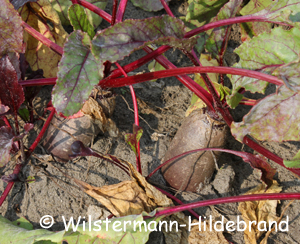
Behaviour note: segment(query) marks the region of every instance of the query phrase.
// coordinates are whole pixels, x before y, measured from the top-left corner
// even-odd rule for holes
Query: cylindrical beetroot
[[[183,122],[172,141],[164,158],[163,162],[164,162],[172,158],[185,152],[201,148],[222,148],[224,145],[227,132],[227,125],[222,121],[218,121],[212,118],[206,113],[204,109],[199,109],[193,111]],[[169,163],[162,168],[162,172],[165,179],[173,188],[183,191],[199,192],[201,189],[204,183],[208,182],[211,178],[215,169],[215,159],[218,159],[220,152],[213,152],[215,156],[213,156],[211,151],[203,151],[187,155]]]

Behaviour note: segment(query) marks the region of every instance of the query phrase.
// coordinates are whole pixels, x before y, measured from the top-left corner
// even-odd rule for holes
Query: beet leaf
[[[23,21],[32,27],[37,31],[53,42],[62,47],[68,34],[65,31],[62,25],[56,12],[52,7],[48,0],[39,0],[38,3],[29,3],[24,6],[21,10],[21,14]],[[43,70],[43,74],[45,78],[49,78],[56,77],[58,69],[57,65],[60,60],[61,56],[52,50],[48,47],[44,45],[38,40],[34,37],[27,33],[24,33],[24,40],[26,44],[26,50],[25,54],[26,60],[30,65],[31,69],[34,71],[41,69]]]
[[[12,5],[13,5],[16,10],[18,10],[20,8],[28,2],[37,2],[37,0],[12,0],[10,1]]]
[[[207,51],[209,52],[215,57],[220,60],[223,56],[224,55],[228,40],[230,34],[231,26],[225,26],[223,27],[215,28],[207,41],[206,46]],[[243,0],[231,0],[223,6],[215,18],[213,18],[212,22],[235,17],[239,10],[241,5],[243,2]]]
[[[300,47],[300,31],[297,27],[290,30],[285,30],[279,27],[272,30],[270,34],[266,33],[253,38],[249,41],[245,42],[234,51],[239,55],[240,59],[239,63],[235,64],[234,67],[241,68],[246,68],[271,74],[279,67],[299,59]],[[227,97],[227,100],[236,99],[236,95],[240,88],[244,88],[252,93],[257,92],[264,93],[266,87],[268,83],[264,81],[251,78],[233,75],[231,80],[233,87],[231,96]],[[237,106],[237,103],[233,104]]]
[[[164,15],[165,16],[138,20],[129,19],[115,25],[97,33],[92,42],[92,51],[95,55],[97,59],[100,59],[102,63],[106,61],[115,62],[129,55],[134,51],[142,48],[150,44],[166,44],[170,46],[190,51],[196,42],[196,38],[189,38],[191,39],[184,38],[185,31],[185,27],[182,21],[177,18]]]
[[[294,156],[292,160],[283,160],[285,166],[291,168],[300,168],[300,152],[299,150],[295,156]]]
[[[84,8],[81,5],[75,4],[71,6],[70,7],[68,11],[70,21],[72,26],[73,26],[74,30],[80,30],[89,34],[90,38],[93,38],[95,34],[94,29],[88,18]]]
[[[203,1],[195,0],[189,0],[189,5],[187,13],[186,18],[187,21],[192,20],[198,20],[198,22],[202,24],[202,25],[211,22],[211,19],[215,17],[223,5],[229,1],[227,0],[201,0]]]
[[[139,7],[144,10],[147,11],[158,11],[164,8],[160,0],[131,0],[131,1],[134,6]],[[169,2],[171,0],[166,0],[166,2]]]
[[[23,29],[21,25],[22,21],[18,13],[14,8],[12,4],[8,0],[4,0],[1,2],[0,15],[0,56],[1,56],[8,53],[9,52],[23,52]]]
[[[59,66],[58,78],[52,93],[52,102],[58,113],[62,112],[64,115],[69,116],[78,112],[81,108],[83,104],[88,98],[93,88],[103,76],[103,71],[104,67],[101,63],[97,62],[90,49],[90,39],[87,33],[77,30],[70,35],[64,47],[64,53]]]
[[[300,129],[299,125],[300,113],[299,115],[300,107],[300,93],[289,90],[287,87],[284,86],[279,89],[278,94],[275,93],[266,97],[253,107],[247,115],[243,117],[243,122],[239,123],[232,123],[231,127],[231,131],[238,141],[243,141],[244,136],[248,134],[259,140],[275,141],[279,142],[286,141],[300,141]]]
[[[50,0],[49,2],[51,3],[52,7],[56,10],[63,25],[69,25],[70,23],[69,19],[68,18],[68,10],[71,5],[72,5],[72,1],[70,0]],[[90,22],[94,28],[98,27],[102,20],[102,18],[98,15],[87,9],[85,9],[85,13],[86,13]],[[97,7],[101,9],[105,9],[106,6],[108,1],[106,0],[87,0],[87,2],[91,3]]]
[[[128,143],[135,154],[135,155],[139,155],[138,154],[137,146],[140,139],[143,133],[143,129],[135,124],[133,124],[133,133],[131,133],[125,134],[125,141]]]
[[[20,85],[19,85],[18,81],[17,74],[7,55],[4,55],[0,60],[0,96],[2,104],[8,106],[11,110],[12,112],[16,114],[20,106],[24,101],[25,100],[22,86]]]

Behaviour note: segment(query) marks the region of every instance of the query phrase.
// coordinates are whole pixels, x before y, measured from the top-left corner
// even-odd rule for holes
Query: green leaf
[[[52,6],[57,12],[63,25],[70,25],[70,22],[68,18],[68,10],[72,3],[70,0],[48,0],[51,2]],[[87,9],[85,9],[85,13],[86,13],[90,22],[94,28],[98,27],[102,20],[102,18],[98,15]],[[91,3],[97,7],[104,10],[106,7],[108,1],[106,0],[88,0],[86,1]]]
[[[150,44],[160,44],[158,45],[166,44],[173,47],[190,51],[196,42],[196,38],[184,38],[185,30],[183,22],[177,18],[164,15],[164,16],[138,20],[129,19],[108,28],[96,34],[92,42],[92,51],[98,59],[102,62],[106,61],[115,62],[122,59],[126,56],[130,55],[133,51],[140,49]]]
[[[160,0],[131,0],[131,1],[134,6],[139,7],[144,10],[147,11],[158,11],[164,8]],[[166,0],[166,2],[169,2],[171,0]]]
[[[150,72],[165,70],[165,68],[154,59],[154,60],[149,63],[148,68]],[[151,80],[151,81],[155,82],[157,79],[155,79]],[[164,54],[161,55],[165,56]]]
[[[84,243],[89,244],[111,244],[118,243],[122,244],[133,243],[139,243],[143,244],[147,242],[149,238],[149,234],[153,231],[158,231],[157,224],[164,216],[155,218],[156,209],[150,213],[143,212],[142,214],[136,215],[131,215],[123,217],[103,220],[98,220],[91,222],[87,220],[84,224],[80,224],[73,233],[72,224],[71,222],[68,228],[68,231],[64,230],[59,232],[53,232],[41,229],[36,230],[32,230],[32,226],[26,219],[22,218],[16,221],[11,222],[0,215],[0,238],[1,244],[34,244],[32,243],[41,244],[61,244],[63,240],[70,244]],[[66,228],[70,221],[65,222]],[[74,228],[76,225],[76,221],[74,221]],[[148,218],[144,220],[147,215]]]
[[[256,13],[269,7],[275,1],[271,0],[250,0],[248,4],[242,8],[242,10],[240,12],[241,15],[248,15]]]
[[[87,34],[77,30],[70,35],[64,47],[64,53],[60,62],[57,81],[52,93],[52,102],[58,113],[62,112],[64,115],[69,116],[78,112],[81,108],[83,104],[90,94],[94,86],[98,84],[99,80],[103,77],[103,71],[104,67],[102,63],[97,62],[90,50],[90,39]]]
[[[248,134],[258,140],[266,141],[274,141],[278,142],[287,141],[300,141],[300,129],[299,125],[300,115],[300,94],[297,92],[293,92],[284,86],[279,89],[278,94],[273,94],[266,97],[254,106],[247,115],[243,117],[243,122],[237,123],[232,123],[231,128],[232,133],[236,139],[242,142],[245,135]]]
[[[30,226],[29,222],[24,219],[21,219],[13,223],[6,219],[0,215],[0,234],[1,244],[30,244],[37,243],[39,241],[52,241],[50,242],[40,242],[38,243],[53,243],[53,244],[61,242],[65,231],[57,232],[57,233],[42,229],[34,230],[30,230]],[[17,224],[20,223],[20,226]]]
[[[294,156],[292,160],[283,160],[284,165],[289,168],[300,168],[300,149],[295,156]]]
[[[22,119],[26,121],[29,121],[30,117],[30,114],[28,109],[24,108],[21,109],[21,107],[18,111],[19,114]]]
[[[78,4],[74,4],[72,5],[71,5],[68,12],[70,21],[72,26],[73,26],[74,30],[81,30],[82,32],[86,32],[89,34],[90,38],[93,38],[95,34],[94,29],[92,25],[88,19],[87,15],[84,8],[80,5]]]
[[[240,24],[241,30],[241,39],[243,42],[263,33],[269,33],[271,30],[271,23],[261,22],[248,22],[246,23],[242,23]],[[251,0],[240,12],[241,15],[249,15],[254,14],[266,8],[275,1],[269,0]]]
[[[12,4],[7,0],[3,0],[2,2],[1,0],[0,17],[0,57],[9,52],[24,52],[23,49],[23,29],[21,24],[22,20],[18,13],[14,8]]]
[[[131,134],[132,133],[125,134],[125,141],[129,144],[131,148],[137,156],[138,155],[137,146],[137,145],[143,133],[143,129],[135,124],[133,124],[133,133]]]
[[[225,52],[230,34],[231,26],[226,26],[222,27],[219,27],[214,29],[207,41],[206,46],[207,51],[211,53],[214,57],[216,57],[220,60],[223,56]],[[221,20],[235,17],[239,10],[241,5],[243,2],[243,0],[231,0],[223,6],[220,10],[215,18],[213,18],[212,22],[220,21]]]
[[[206,41],[209,37],[209,33],[213,32],[211,31],[213,30],[208,30],[208,31],[197,34],[195,37],[197,37],[197,42],[195,45],[195,47],[198,52],[199,53],[203,53],[201,52],[205,49],[204,48]],[[184,23],[186,27],[186,31],[189,31],[202,26],[201,25],[197,20],[186,20],[185,16],[180,16],[182,17],[179,17]]]
[[[188,1],[189,5],[187,12],[186,19],[187,21],[196,19],[199,23],[203,25],[208,23],[212,21],[210,20],[215,17],[223,5],[229,1],[227,0],[190,0]]]
[[[271,5],[269,0],[265,1],[263,1],[263,5],[261,1],[260,2],[260,6],[259,6],[251,11],[261,10],[251,15],[254,16],[261,16],[263,17],[269,21],[280,22],[292,25],[295,26],[300,24],[293,22],[299,20],[294,16],[300,12],[300,1],[298,0],[277,0],[271,1]],[[257,3],[257,1],[256,0],[252,3]]]
[[[27,230],[33,230],[33,226],[28,220],[23,217],[22,217],[17,220],[12,222],[12,224],[21,228],[23,228]]]
[[[249,41],[245,42],[234,51],[239,55],[240,59],[239,63],[235,64],[234,67],[241,68],[245,68],[271,74],[280,66],[299,60],[300,46],[300,31],[297,27],[290,30],[285,30],[279,27],[272,30],[270,34],[266,33],[262,34],[257,37],[255,37]],[[264,93],[268,83],[264,81],[252,78],[233,75],[231,81],[233,86],[232,89],[232,95],[228,97],[228,102],[232,104],[236,103],[231,101],[233,99],[238,100],[237,95],[238,91],[242,88],[253,93],[257,92]]]

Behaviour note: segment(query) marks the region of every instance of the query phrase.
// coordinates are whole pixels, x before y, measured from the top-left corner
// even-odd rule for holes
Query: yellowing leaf
[[[95,187],[88,184],[79,180],[75,179],[74,180],[87,194],[91,196],[97,200],[102,204],[117,217],[143,213],[143,211],[150,212],[158,207],[164,207],[172,205],[172,201],[159,191],[147,182],[143,176],[138,173],[132,165],[126,161],[122,160],[122,161],[129,169],[131,176],[132,180],[122,182],[117,184],[111,185],[107,185],[103,187]]]
[[[32,27],[46,37],[57,44],[62,47],[65,41],[67,34],[63,28],[61,24],[60,20],[56,12],[52,7],[48,0],[38,0],[36,3],[34,2],[29,3],[21,8],[20,14],[23,20]],[[60,55],[56,53],[33,37],[29,34],[25,32],[24,35],[24,40],[26,44],[26,48],[25,57],[33,71],[40,69],[42,69],[44,77],[48,78],[51,77],[56,77],[58,69],[57,67],[61,57]]]
[[[257,244],[256,240],[265,232],[263,229],[269,230],[269,224],[272,220],[277,222],[278,218],[276,215],[277,200],[265,200],[263,201],[241,202],[239,205],[238,209],[242,214],[242,216],[247,225],[247,227],[244,232],[244,239],[246,244]],[[274,179],[272,186],[265,192],[265,186],[266,185],[262,184],[251,190],[246,193],[246,195],[251,194],[274,193],[279,193],[282,189]],[[249,232],[249,221],[254,221],[257,223],[252,222],[250,230]]]

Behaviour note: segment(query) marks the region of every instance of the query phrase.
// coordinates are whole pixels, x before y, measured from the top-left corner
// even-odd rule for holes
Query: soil
[[[42,216],[49,215],[54,217],[55,223],[50,230],[56,231],[64,228],[61,216],[77,218],[81,216],[107,217],[110,213],[100,206],[101,204],[81,191],[74,183],[66,177],[63,173],[92,185],[100,187],[104,185],[117,183],[129,179],[125,173],[109,163],[97,158],[82,158],[64,164],[52,161],[47,163],[48,158],[42,147],[38,147],[28,165],[22,169],[21,178],[25,179],[29,176],[35,176],[37,182],[28,184],[17,183],[0,209],[2,215],[10,220],[15,220],[23,215],[33,224],[34,228],[40,228],[39,221]],[[139,99],[140,122],[144,132],[140,142],[141,150],[142,172],[145,177],[160,164],[169,145],[184,117],[185,112],[189,105],[192,93],[174,77],[152,82],[146,82],[135,86],[136,93]],[[223,153],[218,162],[218,169],[213,176],[212,183],[205,186],[200,193],[179,192],[176,196],[185,203],[225,196],[241,195],[261,183],[259,174],[240,158],[235,156]],[[112,118],[116,123],[120,131],[120,136],[114,139],[102,134],[96,137],[92,147],[100,152],[115,155],[135,165],[135,156],[133,152],[124,140],[124,134],[132,132],[132,125],[134,121],[132,99],[128,88],[116,89],[116,108]],[[300,202],[295,200],[283,215],[289,217],[289,232],[272,233],[267,243],[300,243],[300,234],[299,216]],[[283,188],[283,192],[298,192],[300,185],[299,179],[290,172],[274,163],[270,162],[273,167],[278,168],[275,178]],[[206,216],[212,214],[213,209],[224,215],[227,219],[235,221],[241,213],[237,210],[238,204],[232,203],[209,207],[194,209],[199,215]],[[281,143],[272,143],[262,142],[262,144],[284,159],[290,159],[300,148],[300,144],[291,142]],[[165,10],[154,13],[146,12],[133,6],[129,0],[125,18],[145,18],[165,14]],[[239,58],[231,52],[240,44],[238,27],[234,26],[226,58],[227,64],[232,64]],[[177,66],[183,67],[193,65],[179,50],[169,50],[166,54],[167,58]],[[35,100],[35,108],[42,115],[45,104],[51,99],[51,86],[45,86]],[[227,141],[226,148],[251,152],[253,151],[230,136]],[[176,16],[183,15],[188,3],[181,1],[171,1],[170,6]],[[172,189],[167,187],[166,183],[160,173],[156,173],[149,181],[154,184],[173,193]],[[244,243],[243,232],[231,232],[224,234],[227,239],[233,243]],[[248,106],[239,106],[236,110],[232,111],[235,121],[240,121],[249,110]],[[148,243],[164,243],[163,234],[152,232]],[[125,64],[135,60],[145,54],[139,50],[124,60],[120,64]],[[42,125],[42,121],[38,121],[33,132],[28,136],[28,143],[33,141]],[[11,173],[12,164],[0,169],[0,175]],[[281,201],[277,209],[278,217],[289,201]],[[6,183],[0,180],[0,194],[4,190]],[[143,66],[135,72],[148,72],[147,66]],[[111,10],[113,4],[109,3],[105,11]],[[100,28],[105,28],[109,25],[103,21]],[[273,92],[275,88],[271,87],[268,92]],[[257,98],[263,96],[248,94]]]

